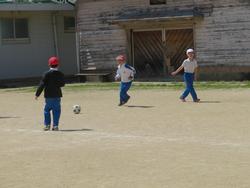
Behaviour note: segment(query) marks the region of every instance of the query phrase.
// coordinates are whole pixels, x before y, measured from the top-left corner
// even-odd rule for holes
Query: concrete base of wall
[[[250,74],[244,73],[200,73],[198,79],[200,81],[239,81],[250,80]]]
[[[38,85],[41,79],[41,77],[29,77],[31,78],[26,78],[10,79],[0,80],[0,88],[12,88],[21,87],[36,86]],[[70,83],[77,82],[77,78],[75,76],[69,75],[64,77],[67,83]]]
[[[235,66],[214,66],[212,67],[200,67],[199,70],[199,80],[210,81],[233,81],[233,80],[237,81],[250,80],[250,67],[246,66],[237,67]]]
[[[101,72],[97,73],[93,72],[80,73],[75,75],[78,79],[79,82],[107,82],[114,81],[114,76],[115,76],[111,71],[109,72]]]

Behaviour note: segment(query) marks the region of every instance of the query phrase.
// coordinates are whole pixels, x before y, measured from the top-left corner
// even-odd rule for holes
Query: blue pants
[[[185,90],[181,96],[180,98],[183,99],[185,99],[189,94],[190,93],[193,99],[193,101],[196,101],[198,99],[197,96],[197,95],[193,86],[194,77],[194,73],[184,73],[184,81],[186,85],[186,89]]]
[[[50,111],[52,111],[53,117],[53,126],[55,127],[59,125],[59,121],[61,113],[61,99],[59,98],[45,98],[45,102],[44,115],[44,125],[46,126],[50,126],[51,124],[51,115]]]
[[[127,93],[130,88],[132,84],[132,82],[121,82],[120,87],[120,102],[127,102],[128,98],[129,100],[129,95]]]

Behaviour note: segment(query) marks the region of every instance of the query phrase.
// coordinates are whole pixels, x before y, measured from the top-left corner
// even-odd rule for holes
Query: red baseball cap
[[[116,60],[119,61],[125,61],[126,59],[124,55],[120,55],[116,57]]]
[[[50,57],[48,61],[49,66],[52,66],[59,65],[59,61],[58,57],[52,56],[54,57]]]

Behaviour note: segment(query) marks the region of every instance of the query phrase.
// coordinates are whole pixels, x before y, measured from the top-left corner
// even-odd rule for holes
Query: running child
[[[124,55],[120,55],[116,57],[116,62],[117,60],[118,66],[117,73],[115,77],[115,80],[121,80],[120,89],[120,104],[119,102],[118,106],[121,106],[128,102],[128,101],[130,98],[130,97],[127,93],[130,88],[132,84],[133,79],[136,72],[134,68],[127,64],[126,65],[126,60]]]

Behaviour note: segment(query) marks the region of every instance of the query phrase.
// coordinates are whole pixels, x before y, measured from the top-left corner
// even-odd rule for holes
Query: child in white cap
[[[194,102],[198,102],[201,100],[199,99],[198,98],[196,92],[193,86],[193,82],[195,77],[195,73],[197,69],[198,65],[197,62],[194,57],[195,56],[194,51],[193,49],[188,49],[186,52],[186,53],[188,57],[177,70],[171,73],[174,76],[179,73],[183,68],[184,70],[184,81],[186,85],[186,88],[182,95],[180,97],[181,101],[186,102],[185,98],[190,94],[188,93],[190,93],[192,97]]]

